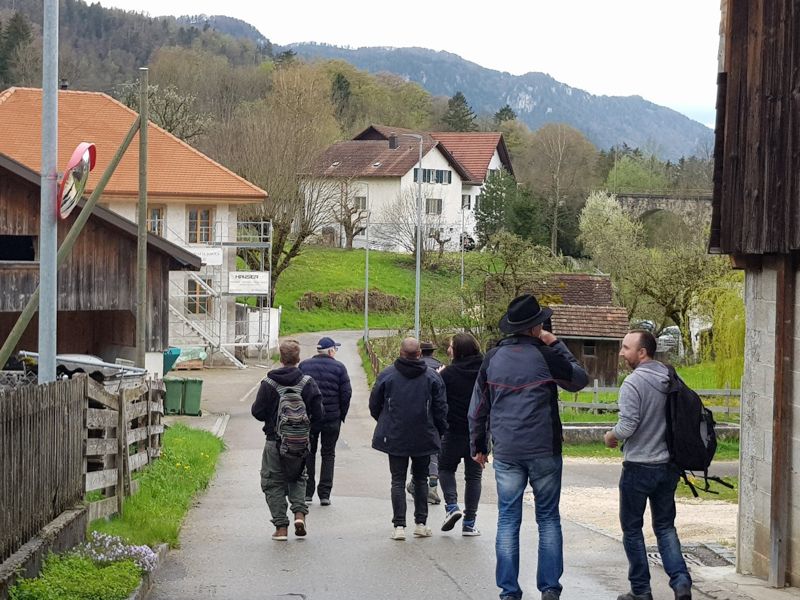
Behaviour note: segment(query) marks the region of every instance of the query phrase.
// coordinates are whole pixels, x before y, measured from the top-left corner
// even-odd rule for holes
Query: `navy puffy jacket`
[[[325,412],[323,423],[344,421],[349,409],[352,392],[350,380],[345,365],[327,354],[319,354],[301,362],[298,367],[303,373],[311,376],[317,384],[322,395]]]

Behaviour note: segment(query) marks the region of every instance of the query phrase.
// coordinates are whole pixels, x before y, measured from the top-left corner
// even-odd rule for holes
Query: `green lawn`
[[[706,482],[700,477],[690,480],[697,490],[699,499],[706,500],[720,500],[732,503],[738,503],[738,491],[739,486],[737,477],[726,477],[721,479],[735,486],[731,489],[716,482],[709,482],[709,492],[703,491]],[[693,498],[693,493],[687,484],[681,478],[676,491],[676,496],[683,498]]]
[[[340,312],[322,309],[311,311],[300,311],[295,304],[307,291],[326,292],[358,290],[363,293],[365,282],[365,251],[307,247],[281,275],[276,284],[275,306],[281,305],[283,309],[281,328],[281,336],[301,332],[343,329],[364,329],[363,312]],[[370,289],[404,298],[413,303],[415,287],[415,259],[409,254],[370,251]],[[424,270],[421,277],[422,293],[435,289],[458,289],[460,273],[454,260],[450,260],[449,267],[435,272]],[[370,311],[370,329],[394,329],[413,326],[413,307],[402,313],[378,313]],[[465,258],[470,263],[481,259],[473,253],[468,253]]]

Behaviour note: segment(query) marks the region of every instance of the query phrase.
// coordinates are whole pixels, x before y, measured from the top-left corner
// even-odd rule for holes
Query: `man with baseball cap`
[[[562,470],[562,431],[558,403],[558,386],[575,393],[588,384],[587,374],[565,345],[542,326],[552,315],[551,308],[542,308],[533,295],[527,294],[514,298],[499,323],[500,330],[508,335],[486,354],[479,371],[469,409],[470,442],[473,459],[485,466],[491,440],[498,499],[498,523],[496,543],[496,580],[502,600],[517,600],[523,597],[519,583],[519,534],[522,517],[522,500],[527,484],[531,484],[534,494],[536,519],[539,531],[537,581],[542,600],[558,600],[562,589],[560,579],[563,573],[563,542],[559,510]]]
[[[307,503],[312,501],[315,488],[322,506],[331,505],[330,496],[332,492],[335,457],[335,449],[340,433],[340,429],[349,409],[352,391],[348,373],[344,364],[334,358],[340,344],[329,337],[322,337],[317,344],[317,355],[301,362],[298,368],[305,374],[311,376],[316,383],[322,395],[325,412],[320,425],[311,430],[309,453],[306,458],[307,481],[305,499]],[[318,486],[315,480],[315,468],[317,449],[321,441],[321,468]]]

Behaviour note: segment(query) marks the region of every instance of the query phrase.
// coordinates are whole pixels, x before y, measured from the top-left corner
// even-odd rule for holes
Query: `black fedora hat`
[[[553,312],[549,307],[542,308],[536,298],[530,294],[525,294],[517,297],[509,303],[508,309],[499,322],[499,329],[505,333],[513,333],[530,329],[542,323],[552,316]]]

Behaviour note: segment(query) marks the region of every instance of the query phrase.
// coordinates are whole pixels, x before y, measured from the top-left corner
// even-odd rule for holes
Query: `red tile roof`
[[[610,306],[595,306],[553,305],[553,311],[552,322],[554,334],[560,337],[591,338],[622,339],[629,332],[629,322],[626,308]]]
[[[312,173],[317,176],[340,177],[346,178],[355,177],[402,177],[417,165],[419,157],[419,144],[416,140],[398,139],[398,147],[390,150],[388,141],[346,141],[336,143],[326,149],[315,162]],[[423,143],[423,158],[437,144],[433,139]]]
[[[148,132],[148,195],[161,198],[210,198],[224,201],[255,203],[266,199],[267,193],[150,122]],[[97,164],[87,186],[87,192],[91,192],[136,118],[138,114],[104,93],[62,90],[58,92],[59,120],[58,165],[62,170],[76,145],[84,140],[97,145]],[[27,88],[10,88],[0,95],[0,152],[37,173],[41,167],[41,124],[42,90]],[[106,187],[104,196],[136,197],[138,193],[138,133]]]
[[[495,152],[501,144],[502,134],[497,132],[431,132],[431,136],[444,144],[457,160],[463,164],[477,180],[482,182],[486,180],[489,164]],[[506,168],[510,169],[510,162]]]

